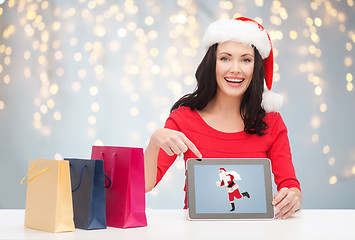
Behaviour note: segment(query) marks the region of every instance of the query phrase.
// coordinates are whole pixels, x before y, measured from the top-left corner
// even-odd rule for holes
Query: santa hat
[[[220,43],[230,41],[240,42],[249,46],[254,46],[258,51],[263,59],[263,63],[265,79],[265,83],[268,89],[271,91],[273,75],[273,52],[272,45],[269,34],[268,34],[263,26],[251,19],[243,17],[238,17],[233,20],[229,19],[218,20],[209,25],[206,31],[202,41],[203,46],[207,49],[216,43]],[[266,112],[278,111],[282,104],[282,98],[279,94],[273,93],[272,94],[264,93],[263,96],[262,106]]]
[[[226,172],[225,168],[220,168],[219,171],[223,171]]]

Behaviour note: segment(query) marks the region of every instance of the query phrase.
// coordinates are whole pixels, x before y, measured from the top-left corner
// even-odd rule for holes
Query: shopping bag
[[[74,219],[74,223],[76,228],[87,230],[92,229],[106,229],[105,184],[103,160],[91,160],[68,158],[64,158],[70,162],[70,169],[72,192]]]
[[[27,183],[26,205],[25,214],[25,227],[51,232],[65,232],[74,230],[72,198],[69,165],[69,161],[39,159],[38,160],[29,160],[29,171],[23,179],[22,178],[21,184]],[[28,176],[28,180],[25,182],[25,177]]]
[[[111,186],[106,189],[106,216],[107,226],[122,228],[138,227],[147,226],[147,222],[145,212],[145,195],[144,162],[143,148],[121,147],[93,146],[91,158],[94,159],[104,159],[104,169],[105,173],[111,180]]]

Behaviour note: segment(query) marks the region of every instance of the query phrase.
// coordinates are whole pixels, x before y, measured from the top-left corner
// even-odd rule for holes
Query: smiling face
[[[217,91],[217,95],[225,96],[230,97],[241,98],[247,89],[252,79],[254,66],[254,50],[252,47],[243,45],[243,44],[231,41],[227,41],[218,45],[216,55],[216,69]]]

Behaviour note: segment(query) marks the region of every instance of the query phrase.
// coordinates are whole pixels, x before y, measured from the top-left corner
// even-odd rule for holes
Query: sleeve
[[[165,151],[160,148],[158,157],[157,166],[157,172],[156,185],[159,183],[166,172],[174,162],[177,157],[177,155],[169,156]],[[164,128],[180,131],[180,130],[175,121],[170,117],[166,120],[166,122]]]
[[[289,141],[287,133],[287,128],[281,117],[279,113],[277,113],[276,119],[273,123],[272,129],[270,133],[273,140],[272,144],[268,151],[268,157],[271,161],[272,171],[274,175],[274,180],[277,186],[278,191],[282,188],[296,188],[301,190],[299,181],[297,180],[294,167],[292,162],[292,158]]]
[[[229,171],[229,172],[233,177],[233,179],[237,180],[241,180],[241,178],[239,174],[235,171]]]
[[[228,175],[230,176],[232,182],[234,179],[234,175],[232,174]]]

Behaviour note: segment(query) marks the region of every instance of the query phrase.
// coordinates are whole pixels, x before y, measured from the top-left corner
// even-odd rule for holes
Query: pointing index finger
[[[199,158],[202,158],[202,155],[194,144],[185,136],[184,138],[184,142],[189,149]]]

